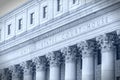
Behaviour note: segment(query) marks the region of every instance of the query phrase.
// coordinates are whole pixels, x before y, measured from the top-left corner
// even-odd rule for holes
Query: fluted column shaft
[[[34,63],[35,61],[36,67],[36,80],[46,80],[46,59],[43,55],[42,57],[38,57],[33,60]]]
[[[102,58],[101,71],[101,80],[115,80],[115,52],[113,44],[114,42],[114,38],[115,40],[114,35],[112,35],[108,34],[110,35],[105,34],[107,35],[102,35],[98,37],[98,40],[100,45]]]
[[[82,66],[82,80],[94,80],[94,67],[93,63],[94,65],[94,60],[93,56],[88,56],[90,57],[83,57],[82,60],[83,65]]]
[[[82,56],[82,80],[94,80],[95,75],[94,74],[94,45],[95,45],[93,41],[83,41],[79,44],[78,45],[78,46],[81,52]]]
[[[50,80],[60,80],[60,66],[53,66],[55,67],[50,67]]]
[[[27,70],[24,70],[24,77],[23,75],[24,79],[25,80],[32,80],[32,73],[29,69],[25,69]]]
[[[111,50],[104,52],[103,50],[102,53],[102,59],[101,72],[101,79],[104,80],[114,80],[115,76],[114,78],[115,75],[115,71],[114,73],[115,70],[114,67],[115,69],[114,64],[115,66],[114,57],[114,52]]]
[[[38,71],[37,69],[36,74],[36,80],[46,80],[46,74],[45,70],[42,70]]]
[[[60,53],[58,52],[52,52],[47,55],[45,56],[47,57],[50,64],[50,79],[48,80],[60,80]]]
[[[65,62],[65,80],[76,80],[77,78],[77,76],[76,73],[77,75],[76,70],[76,62],[74,61],[70,61],[72,62]]]
[[[62,52],[65,57],[65,80],[76,80],[77,78],[77,73],[76,69],[77,71],[76,67],[77,69],[76,62],[76,47],[67,47],[63,49],[62,48]]]

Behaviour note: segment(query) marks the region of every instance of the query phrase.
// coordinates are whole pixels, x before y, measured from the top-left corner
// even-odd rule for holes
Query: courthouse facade
[[[29,0],[29,1],[12,11],[5,15],[0,18],[0,80],[120,80],[120,0]]]

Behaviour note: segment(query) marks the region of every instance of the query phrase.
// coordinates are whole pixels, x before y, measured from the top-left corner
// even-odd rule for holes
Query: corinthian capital
[[[40,56],[42,57],[37,57],[33,59],[33,61],[36,65],[36,71],[46,70],[44,69],[46,69],[46,65],[47,61],[45,56]]]
[[[114,45],[113,45],[115,41],[115,35],[113,34],[103,34],[105,35],[101,35],[97,37],[96,36],[96,40],[100,46],[101,50],[103,51],[107,51],[113,49],[114,49]]]
[[[95,41],[91,40],[87,40],[89,41],[82,41],[82,42],[77,44],[77,47],[79,48],[79,52],[80,50],[81,52],[82,57],[94,56],[93,55],[96,45]]]
[[[12,73],[12,78],[17,79],[15,78],[20,78],[21,76],[21,70],[19,65],[14,65],[16,66],[10,66],[9,69]]]
[[[51,68],[52,66],[56,66],[60,65],[61,53],[58,51],[54,51],[56,52],[51,52],[46,55],[47,59],[50,63]]]
[[[27,62],[23,62],[20,64],[24,71],[24,74],[28,75],[26,74],[31,74],[32,72],[33,66],[32,68],[33,65],[31,61],[25,61]]]
[[[63,47],[65,48],[61,49],[62,54],[63,52],[63,56],[65,56],[65,61],[68,62],[75,61],[76,59],[77,51],[77,47],[75,46],[71,46],[69,47]]]

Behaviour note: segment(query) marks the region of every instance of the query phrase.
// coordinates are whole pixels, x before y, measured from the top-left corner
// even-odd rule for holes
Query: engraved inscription
[[[96,28],[106,24],[108,23],[108,16],[103,16],[105,17],[100,17],[91,21],[89,21],[80,25],[73,28],[69,29],[66,31],[64,31],[51,37],[47,38],[36,43],[37,49],[41,49],[49,46],[64,40],[66,40],[70,38],[74,37],[81,34],[82,33]]]

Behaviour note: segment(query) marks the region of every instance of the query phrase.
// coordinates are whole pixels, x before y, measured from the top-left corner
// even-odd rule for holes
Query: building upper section
[[[47,48],[47,47],[52,45],[52,46],[63,41],[71,38],[76,35],[77,36],[82,36],[83,33],[87,33],[97,29],[101,26],[105,24],[108,24],[108,22],[111,22],[115,19],[119,17],[115,14],[117,13],[106,14],[114,10],[118,9],[120,1],[120,0],[75,0],[31,0],[29,1],[20,7],[14,10],[0,18],[0,27],[1,27],[0,31],[1,35],[0,44],[0,56],[3,54],[5,54],[15,50],[19,49],[23,47],[31,46],[31,45],[35,44],[33,49],[35,50],[42,49]],[[29,51],[29,49],[25,49],[28,51]]]
[[[61,16],[71,12],[78,8],[93,2],[96,0],[29,0],[29,1],[20,7],[1,17],[0,20],[0,42],[6,41],[21,34],[30,30],[36,27],[36,26],[43,27],[40,25],[48,23],[49,21],[53,22],[51,21],[56,18],[60,18]]]

